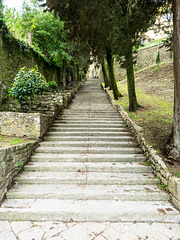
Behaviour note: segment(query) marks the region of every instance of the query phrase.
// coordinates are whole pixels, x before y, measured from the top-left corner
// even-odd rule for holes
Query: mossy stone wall
[[[14,77],[18,72],[21,67],[26,66],[30,68],[34,67],[37,65],[39,70],[43,76],[47,79],[48,83],[50,81],[54,81],[58,83],[59,85],[60,81],[60,68],[52,64],[50,64],[41,56],[30,47],[27,43],[22,43],[24,42],[20,41],[13,37],[8,37],[5,35],[0,34],[0,106],[2,103],[2,101],[6,91],[11,85],[14,81]]]

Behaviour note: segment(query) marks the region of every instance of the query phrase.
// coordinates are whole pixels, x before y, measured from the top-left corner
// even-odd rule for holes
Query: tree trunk
[[[66,77],[67,68],[67,64],[66,60],[63,60],[63,75],[62,79],[63,83],[63,89],[65,90],[67,86]]]
[[[102,66],[102,71],[104,79],[105,87],[105,88],[109,87],[109,82],[107,74],[106,64],[105,63],[105,59],[103,58],[101,66]]]
[[[79,69],[79,65],[77,63],[77,81],[80,81],[80,76]]]
[[[178,0],[173,0],[173,23],[174,29],[173,42],[174,47],[173,51],[174,61],[174,109],[173,130],[173,147],[169,154],[169,157],[176,161],[180,161],[180,1]]]
[[[134,74],[133,61],[133,57],[132,48],[130,45],[129,50],[125,57],[126,61],[126,65],[127,79],[128,90],[129,104],[129,111],[134,112],[140,107],[142,107],[138,104],[137,100],[135,88],[135,81]]]
[[[117,84],[115,77],[114,71],[114,67],[113,60],[115,59],[113,59],[111,47],[107,47],[107,59],[109,74],[109,81],[110,87],[111,87],[113,91],[114,99],[118,100],[118,99],[122,97],[123,95],[122,96],[118,89]]]
[[[72,59],[71,63],[71,67],[72,66],[70,74],[71,74],[71,81],[74,81],[75,78],[74,73],[74,63]]]

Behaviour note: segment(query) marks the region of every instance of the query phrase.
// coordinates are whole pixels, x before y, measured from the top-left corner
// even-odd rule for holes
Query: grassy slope
[[[137,96],[139,104],[143,105],[145,107],[134,113],[129,113],[128,110],[128,102],[127,87],[126,80],[119,82],[118,85],[120,92],[124,94],[124,97],[117,101],[117,103],[121,104],[129,114],[132,119],[139,125],[143,127],[145,136],[149,143],[157,150],[160,155],[162,155],[162,151],[164,144],[168,137],[171,131],[172,126],[173,112],[174,81],[173,76],[173,66],[172,61],[168,63],[163,63],[158,66],[152,66],[145,69],[139,71],[135,73],[136,83],[136,88]],[[180,167],[174,166],[169,165],[173,173],[180,171]]]

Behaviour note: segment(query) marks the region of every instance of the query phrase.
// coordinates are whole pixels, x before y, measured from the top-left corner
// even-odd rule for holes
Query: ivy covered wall
[[[12,36],[6,36],[6,34],[0,34],[0,106],[2,102],[2,101],[7,89],[8,89],[13,82],[15,76],[18,72],[21,67],[26,66],[30,68],[34,67],[37,65],[39,70],[43,76],[47,79],[48,83],[50,81],[54,81],[60,84],[60,68],[59,68],[54,65],[49,63],[41,56],[31,48],[28,44],[24,42],[19,40]]]

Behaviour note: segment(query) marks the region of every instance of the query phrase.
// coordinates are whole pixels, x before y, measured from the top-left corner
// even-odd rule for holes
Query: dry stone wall
[[[48,82],[50,81],[54,81],[58,83],[59,85],[60,81],[60,68],[52,64],[50,64],[27,44],[21,44],[21,42],[13,37],[12,36],[11,40],[5,36],[1,34],[0,35],[0,107],[5,93],[6,89],[8,89],[13,82],[15,76],[18,72],[21,67],[26,66],[30,68],[34,67],[37,65],[39,69],[39,70],[45,78],[46,78]]]
[[[0,115],[1,120],[0,121],[0,134],[6,136],[14,136],[23,137],[34,138],[36,139],[43,136],[46,132],[48,128],[51,124],[53,120],[52,116],[47,115],[39,113],[32,113],[26,114],[28,113],[8,112],[2,112]]]
[[[36,100],[32,106],[32,110],[31,113],[26,113],[29,107],[27,103],[25,102],[20,105],[18,102],[11,102],[3,105],[4,111],[0,112],[0,134],[7,136],[17,136],[22,137],[24,136],[32,138],[39,138],[43,136],[56,117],[60,112],[63,108],[67,108],[73,97],[76,92],[80,86],[80,82],[74,83],[74,87],[69,91],[65,93],[57,92],[49,92],[43,95],[37,96]]]
[[[20,163],[24,165],[28,160],[32,153],[38,145],[38,141],[32,141],[32,142],[21,144],[11,147],[4,148],[0,148],[0,202],[2,201],[7,191],[9,185],[11,184],[14,177],[18,172],[19,165]]]

